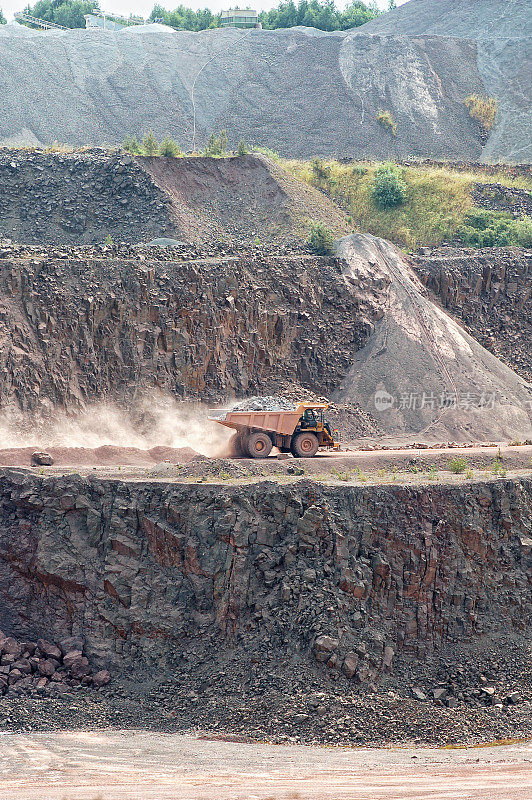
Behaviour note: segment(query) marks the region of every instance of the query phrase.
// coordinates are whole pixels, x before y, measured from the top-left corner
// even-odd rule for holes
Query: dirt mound
[[[309,221],[323,221],[337,236],[346,233],[349,228],[346,217],[338,207],[324,195],[290,176],[272,161],[256,155],[221,159],[201,157],[187,158],[155,158],[137,157],[137,161],[149,174],[155,183],[171,201],[174,213],[188,240],[203,242],[221,238],[240,241],[270,241],[307,239]]]
[[[399,250],[389,243],[368,235],[356,235],[340,240],[337,253],[345,260],[344,277],[355,285],[363,285],[369,276],[378,277],[388,286],[384,316],[377,323],[366,345],[356,353],[349,371],[332,399],[342,401],[348,397],[374,413],[384,429],[390,433],[411,432],[431,438],[466,441],[472,437],[478,440],[528,439],[532,432],[532,387],[485,350],[448,316],[423,295],[422,288]]]
[[[477,65],[477,48],[474,42],[434,36],[377,36],[299,28],[270,31],[209,30],[196,33],[181,30],[170,36],[151,31],[97,33],[86,29],[20,36],[7,29],[0,37],[0,91],[5,107],[0,122],[0,142],[39,145],[60,141],[75,145],[121,143],[126,135],[142,135],[151,127],[159,139],[170,133],[187,152],[203,146],[211,132],[226,128],[233,149],[241,138],[255,144],[272,148],[287,156],[340,155],[377,158],[423,156],[476,159],[481,154],[482,140],[477,124],[468,117],[463,101],[468,94],[485,90]],[[397,124],[395,136],[376,119],[380,108],[390,111]],[[507,87],[508,110],[521,102],[513,87]],[[505,129],[498,146],[504,157],[506,142],[512,131]],[[501,64],[512,55],[502,51],[498,58]]]
[[[498,99],[499,109],[495,126],[483,150],[483,161],[505,160],[524,163],[532,161],[532,144],[530,134],[532,127],[532,97],[530,93],[531,82],[528,76],[532,54],[532,4],[529,0],[431,0],[411,0],[395,10],[366,24],[359,29],[360,33],[414,37],[433,35],[477,40],[477,63],[486,93]]]
[[[338,237],[350,231],[346,215],[325,195],[292,177],[271,160],[256,155],[228,158],[132,158],[124,153],[97,150],[65,153],[0,149],[0,235],[25,244],[102,244],[106,242],[152,242],[179,247],[185,240],[204,244],[210,241],[306,241],[310,221],[323,221]]]

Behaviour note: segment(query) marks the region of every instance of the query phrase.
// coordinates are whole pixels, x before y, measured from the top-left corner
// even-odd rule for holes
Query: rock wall
[[[435,651],[444,654],[447,647],[487,646],[514,633],[525,638],[532,611],[530,587],[532,482],[527,478],[448,486],[325,486],[305,480],[287,487],[268,481],[246,486],[119,482],[74,476],[47,479],[5,469],[0,482],[0,628],[8,635],[32,637],[84,636],[90,657],[109,666],[155,661],[160,671],[175,656],[216,641],[221,662],[228,647],[252,657],[301,651],[309,659],[362,682],[375,680],[379,671],[392,669],[393,659],[424,659]]]
[[[97,399],[110,398],[126,406],[137,396],[155,387],[181,399],[200,399],[210,402],[251,394],[275,393],[294,383],[325,394],[337,384],[381,311],[379,301],[384,302],[384,282],[377,277],[364,283],[363,292],[356,294],[344,279],[337,259],[317,257],[296,249],[277,250],[179,247],[166,250],[126,246],[70,249],[0,247],[0,404],[36,414],[60,407],[72,410]]]
[[[532,251],[515,248],[491,248],[482,250],[443,248],[431,252],[412,256],[410,260],[418,276],[453,316],[458,319],[475,339],[527,380],[532,380],[532,355],[530,345],[532,338]]]

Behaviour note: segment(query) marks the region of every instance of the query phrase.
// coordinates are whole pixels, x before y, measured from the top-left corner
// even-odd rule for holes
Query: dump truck
[[[274,445],[282,452],[291,452],[295,457],[302,458],[313,457],[321,449],[339,449],[338,432],[333,431],[323,415],[329,404],[315,403],[301,403],[292,411],[228,411],[222,416],[210,416],[212,420],[237,431],[232,439],[232,449],[235,454],[256,458],[266,458]]]

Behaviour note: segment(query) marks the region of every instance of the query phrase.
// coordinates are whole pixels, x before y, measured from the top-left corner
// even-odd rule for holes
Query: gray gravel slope
[[[0,33],[0,93],[5,100],[0,123],[0,143],[45,144],[60,140],[74,145],[120,143],[129,134],[140,135],[151,127],[159,137],[169,133],[186,149],[202,145],[213,130],[227,128],[232,146],[242,137],[256,144],[271,147],[287,156],[340,155],[382,158],[420,156],[478,159],[482,145],[477,124],[469,119],[462,99],[471,92],[482,90],[474,43],[464,40],[443,40],[439,37],[406,38],[324,33],[309,29],[269,31],[219,30],[165,34],[151,29],[115,32],[75,30],[67,32],[21,33],[17,26],[5,26]],[[377,113],[382,108],[391,112],[397,123],[396,136],[378,124]],[[194,116],[198,135],[194,141]]]

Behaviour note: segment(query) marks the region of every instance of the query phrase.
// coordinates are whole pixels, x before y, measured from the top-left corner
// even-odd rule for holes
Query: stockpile
[[[149,28],[114,32],[83,30],[22,35],[16,26],[4,26],[0,34],[0,91],[5,107],[0,122],[0,141],[6,144],[45,145],[58,141],[73,145],[121,143],[128,134],[142,137],[150,127],[159,139],[170,133],[187,152],[203,147],[210,133],[226,128],[233,150],[242,138],[253,144],[269,147],[286,156],[340,155],[376,158],[423,156],[477,159],[482,153],[482,135],[476,122],[469,118],[463,101],[470,93],[485,91],[478,69],[476,43],[463,38],[376,36],[359,31],[329,33],[301,28],[270,31],[225,29],[164,34]],[[396,124],[395,134],[379,122],[380,109],[387,111]],[[508,91],[509,107],[517,107],[520,99]],[[511,154],[503,139],[499,148],[502,156]],[[46,100],[35,104],[27,99],[36,97]],[[112,109],[112,113],[102,115],[101,108]]]
[[[23,694],[57,695],[66,693],[81,686],[99,688],[108,684],[111,679],[109,671],[105,669],[92,671],[88,658],[84,655],[84,643],[82,637],[68,637],[55,644],[42,638],[35,641],[19,640],[0,631],[0,695],[11,697]]]

